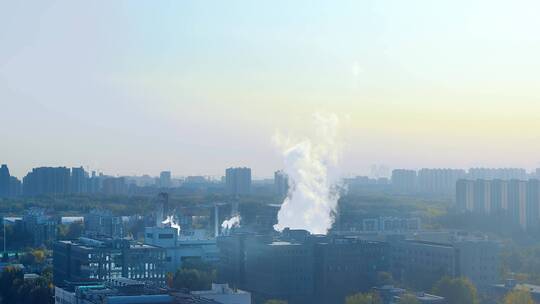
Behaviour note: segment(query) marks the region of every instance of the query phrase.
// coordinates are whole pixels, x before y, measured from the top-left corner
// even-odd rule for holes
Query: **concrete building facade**
[[[69,282],[74,282],[90,280],[105,280],[123,277],[153,284],[161,285],[165,283],[165,263],[166,253],[164,249],[158,247],[147,245],[124,239],[102,239],[81,237],[77,240],[71,241],[58,241],[53,245],[54,284],[61,286]]]

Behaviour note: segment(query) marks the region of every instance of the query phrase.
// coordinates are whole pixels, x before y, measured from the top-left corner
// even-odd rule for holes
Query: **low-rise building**
[[[219,246],[221,254],[219,265],[220,282],[230,282],[234,286],[251,292],[258,303],[267,299],[282,299],[292,303],[341,303],[348,294],[369,290],[375,283],[378,271],[388,271],[389,264],[388,247],[386,243],[344,237],[311,235],[305,231],[286,229],[278,238],[242,233],[219,237]]]
[[[124,229],[124,225],[122,217],[113,215],[111,211],[107,210],[91,210],[88,214],[84,215],[84,219],[85,233],[90,236],[103,236],[115,238],[120,238],[125,236]]]
[[[499,281],[499,245],[495,242],[489,240],[470,237],[464,237],[445,242],[438,242],[418,240],[408,240],[402,238],[389,238],[392,257],[392,269],[394,277],[417,288],[429,288],[438,280],[444,276],[457,277],[465,277],[469,279],[479,288],[485,288]]]
[[[395,232],[418,231],[421,229],[421,222],[420,218],[414,217],[379,217],[377,218],[367,218],[362,220],[362,231],[367,232]]]
[[[196,295],[202,298],[213,300],[223,304],[251,304],[251,295],[249,292],[237,289],[230,288],[228,284],[220,284],[212,283],[212,286],[210,290],[196,291],[192,291],[191,294]]]
[[[55,304],[222,304],[210,299],[206,299],[195,295],[178,292],[145,284],[139,281],[123,278],[116,278],[103,281],[85,282],[81,282],[62,287],[55,287]]]
[[[387,285],[379,287],[374,287],[373,290],[375,292],[379,295],[383,303],[384,304],[394,304],[398,303],[405,294],[413,295],[420,304],[432,304],[445,303],[445,298],[423,292],[408,292],[404,289],[396,287],[392,285]]]
[[[54,284],[61,286],[69,282],[84,281],[90,279],[104,280],[123,277],[159,285],[165,284],[165,263],[166,253],[164,249],[154,246],[138,243],[128,239],[95,239],[82,237],[77,240],[69,241],[59,241],[54,244],[53,251],[53,258]]]
[[[525,290],[529,292],[534,302],[539,304],[540,300],[540,286],[531,284],[523,283],[517,283],[515,279],[508,279],[502,284],[493,284],[490,290],[490,294],[493,298],[494,301],[500,301],[504,298],[507,293],[517,290]]]
[[[45,245],[49,245],[56,240],[57,236],[57,229],[58,219],[55,217],[47,214],[45,210],[40,208],[32,208],[27,210],[22,219],[22,224],[25,231],[29,233],[32,237],[32,246],[37,247]]]
[[[187,231],[186,234],[180,233],[176,227],[164,226],[166,227],[145,227],[145,234],[144,243],[164,249],[166,253],[166,267],[167,271],[174,272],[181,267],[184,261],[192,259],[212,263],[219,261],[219,251],[214,237],[208,237],[205,230],[195,230]]]

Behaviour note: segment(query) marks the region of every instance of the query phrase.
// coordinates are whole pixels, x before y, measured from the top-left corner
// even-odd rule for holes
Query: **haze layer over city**
[[[45,304],[412,304],[540,304],[540,99],[538,92],[540,5],[537,1],[244,1],[44,1],[0,1],[0,248],[0,303]]]

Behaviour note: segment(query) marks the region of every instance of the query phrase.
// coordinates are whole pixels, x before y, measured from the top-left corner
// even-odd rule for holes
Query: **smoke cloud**
[[[337,167],[339,156],[340,146],[337,139],[339,122],[338,116],[334,114],[319,114],[313,114],[314,135],[299,141],[283,140],[280,136],[276,136],[275,142],[281,149],[284,159],[284,171],[288,175],[289,185],[289,192],[278,213],[278,223],[273,227],[280,232],[287,227],[294,229],[304,229],[314,234],[326,234],[333,224],[334,219],[333,215],[339,198],[340,182],[337,176]]]

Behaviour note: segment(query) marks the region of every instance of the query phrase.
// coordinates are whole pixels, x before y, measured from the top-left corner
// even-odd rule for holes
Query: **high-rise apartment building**
[[[122,195],[127,194],[127,186],[126,181],[124,177],[105,177],[107,178],[103,178],[102,185],[102,191],[104,194],[113,195]]]
[[[522,180],[513,179],[508,182],[508,214],[513,222],[523,228],[527,228],[526,225],[526,210],[527,186],[527,182]]]
[[[418,171],[417,181],[418,183],[418,192],[426,194],[437,194],[441,195],[448,194],[453,194],[455,186],[457,180],[465,177],[466,173],[464,170],[458,169],[427,169],[425,168]]]
[[[540,180],[536,179],[531,179],[527,181],[527,186],[526,209],[526,226],[529,228],[537,228],[540,223]]]
[[[392,187],[396,192],[401,193],[411,193],[416,192],[417,188],[417,174],[415,170],[396,169],[392,171],[391,183],[392,181]]]
[[[473,192],[474,193],[473,198],[473,211],[484,214],[489,214],[491,210],[491,185],[490,181],[478,179],[479,180],[474,181]]]
[[[226,185],[226,189],[228,194],[237,195],[243,195],[251,193],[251,169],[245,167],[243,168],[230,168],[226,169],[225,181]]]
[[[63,167],[38,167],[40,168],[35,168],[23,178],[23,194],[29,196],[48,194],[65,194],[70,192],[70,169]]]
[[[274,190],[276,195],[280,197],[284,197],[287,196],[288,191],[289,187],[288,177],[284,171],[280,170],[274,173]]]
[[[520,226],[523,229],[531,229],[540,226],[540,180],[536,179],[522,180],[515,179],[509,180],[504,180],[498,179],[492,180],[478,179],[474,181],[461,179],[456,184],[456,205],[459,211],[470,211],[482,214],[488,214],[503,215],[513,223]]]
[[[462,179],[456,182],[456,206],[458,210],[467,211],[473,211],[474,205],[474,181]]]
[[[525,180],[528,176],[526,170],[522,168],[471,168],[468,170],[468,174],[467,178],[472,179],[486,179],[490,180],[497,179],[507,180],[514,179]]]
[[[22,193],[22,184],[20,180],[13,176],[10,176],[9,192],[9,196],[12,197],[16,197],[21,195]]]
[[[0,168],[0,198],[10,197],[10,175],[9,170],[6,164],[2,164]]]
[[[171,186],[171,172],[169,171],[162,171],[160,174],[159,183],[161,188],[170,188]]]
[[[496,179],[491,181],[491,212],[496,214],[500,214],[504,210],[508,210],[508,183],[506,180]]]
[[[84,169],[83,167],[75,167],[71,169],[71,184],[70,182],[71,189],[71,193],[81,194],[82,193],[87,193],[88,191],[89,179],[88,174]]]

